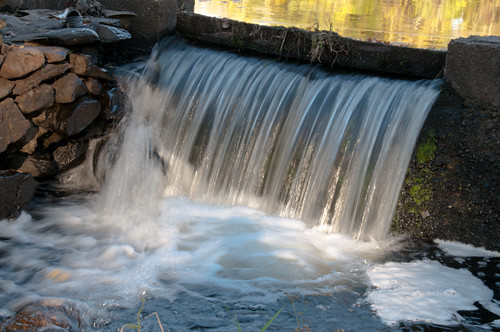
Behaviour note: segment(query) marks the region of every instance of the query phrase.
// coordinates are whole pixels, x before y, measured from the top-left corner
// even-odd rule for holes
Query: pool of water
[[[208,16],[225,17],[241,21],[266,25],[275,25],[292,26],[308,29],[331,30],[343,36],[364,40],[378,41],[421,48],[446,49],[451,39],[473,35],[500,35],[500,0],[428,0],[424,1],[414,0],[320,0],[314,1],[304,0],[195,0],[195,12]]]
[[[195,202],[181,196],[162,198],[154,211],[136,208],[134,213],[111,213],[97,209],[99,197],[94,194],[59,196],[51,189],[40,190],[33,207],[14,221],[1,220],[2,240],[0,244],[0,319],[12,315],[19,304],[38,298],[62,298],[71,300],[81,310],[85,330],[119,330],[125,323],[134,323],[143,299],[146,303],[141,313],[143,318],[153,313],[158,314],[143,320],[143,331],[158,331],[160,322],[165,330],[175,331],[196,330],[227,331],[256,331],[280,311],[267,330],[282,331],[309,328],[313,331],[369,331],[432,330],[470,331],[500,328],[500,253],[449,242],[418,243],[394,237],[384,241],[355,241],[343,235],[324,233],[298,220],[276,217],[247,207],[211,205]]]

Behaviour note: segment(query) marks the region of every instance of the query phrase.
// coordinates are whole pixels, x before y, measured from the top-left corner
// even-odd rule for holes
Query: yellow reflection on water
[[[293,26],[308,29],[331,30],[343,36],[364,40],[382,41],[422,48],[432,48],[445,49],[451,39],[473,35],[500,35],[500,0],[195,0],[195,12],[209,16],[225,17],[240,21],[269,25]]]

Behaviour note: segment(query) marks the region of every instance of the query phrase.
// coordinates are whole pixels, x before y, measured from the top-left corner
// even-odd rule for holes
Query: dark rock
[[[41,51],[32,47],[9,47],[6,52],[6,56],[0,70],[0,76],[7,79],[14,79],[26,76],[42,67],[45,63],[45,57]]]
[[[40,32],[22,35],[12,38],[11,37],[11,41],[17,42],[28,41],[46,41],[52,44],[62,46],[74,46],[90,44],[96,42],[98,39],[98,34],[93,30],[89,28],[83,27],[81,28],[65,28],[43,32]]]
[[[0,99],[2,99],[7,96],[10,95],[15,85],[13,82],[0,78]]]
[[[127,45],[131,45],[135,47],[151,47],[165,35],[173,33],[175,29],[177,9],[177,5],[176,0],[168,0],[148,1],[144,2],[133,0],[101,0],[100,3],[107,9],[119,11],[132,11],[138,15],[130,19],[130,23],[129,30],[132,36],[130,40],[126,41]]]
[[[468,38],[460,38],[451,41],[448,47],[448,51],[446,60],[445,79],[450,82],[453,88],[464,98],[473,100],[483,106],[492,106],[500,109],[500,36],[490,36],[484,37],[472,36]]]
[[[94,97],[100,97],[102,94],[103,89],[102,85],[99,80],[98,80],[94,78],[87,78],[89,79],[84,79],[84,83],[86,84],[89,94]]]
[[[67,63],[60,64],[48,64],[40,70],[36,72],[27,78],[22,80],[15,81],[16,86],[14,87],[13,92],[14,95],[20,95],[28,91],[46,81],[63,74],[70,69],[70,65]]]
[[[38,139],[47,133],[48,130],[44,128],[38,127],[31,127],[33,128],[29,130],[34,132],[30,136],[30,140],[24,144],[20,151],[27,154],[33,154],[38,146]],[[25,139],[29,138],[26,134]]]
[[[48,121],[52,130],[59,134],[66,136],[72,136],[80,133],[91,123],[97,118],[100,112],[101,106],[100,102],[96,100],[87,98],[82,98],[73,104],[57,104],[48,111]]]
[[[102,12],[104,16],[108,19],[113,19],[111,20],[119,21],[123,27],[128,28],[132,19],[137,16],[137,14],[133,12],[129,11],[117,11],[113,10],[103,9]],[[99,23],[104,24],[112,25],[114,24],[109,24],[102,21]]]
[[[17,171],[24,173],[29,173],[35,178],[42,178],[54,175],[57,169],[52,159],[47,155],[40,156],[34,157],[36,156],[28,155],[20,167],[17,168]]]
[[[83,159],[87,146],[85,143],[79,142],[69,142],[68,144],[60,147],[56,149],[53,153],[53,157],[59,169],[59,172],[63,172],[79,164]]]
[[[122,40],[130,39],[131,37],[130,33],[126,30],[118,27],[109,26],[100,24],[96,27],[96,32],[98,33],[99,37],[99,41],[103,42],[104,43],[113,43]]]
[[[31,123],[24,117],[21,111],[11,98],[8,98],[1,102],[0,103],[0,153],[5,151],[10,144],[16,142],[23,137],[26,133],[31,127]]]
[[[17,97],[15,100],[19,107],[23,113],[28,114],[41,110],[45,109],[51,106],[54,102],[54,90],[51,85],[43,84],[38,87],[33,89],[22,95]]]
[[[37,46],[36,48],[43,52],[43,53],[47,60],[47,63],[55,63],[60,62],[65,60],[67,56],[70,51],[69,49],[63,47],[51,46],[44,47],[42,46]]]
[[[127,95],[120,89],[116,87],[107,91],[103,98],[101,100],[102,105],[105,105],[102,110],[100,115],[103,119],[108,120],[118,120],[122,118],[125,110],[130,108],[131,106],[130,100],[129,100]]]
[[[22,210],[26,209],[36,189],[37,183],[30,174],[25,174],[13,171],[14,170],[0,170],[0,189],[0,219],[10,218],[11,219],[17,218]]]
[[[80,308],[74,303],[64,299],[48,298],[26,304],[20,308],[14,316],[6,320],[2,327],[2,331],[84,331],[87,327],[83,320]],[[53,273],[54,277],[58,277],[57,270]],[[50,273],[48,277],[52,277]]]
[[[55,91],[55,101],[58,103],[72,103],[78,98],[86,94],[88,91],[86,86],[83,82],[77,75],[73,73],[69,73],[52,84]]]

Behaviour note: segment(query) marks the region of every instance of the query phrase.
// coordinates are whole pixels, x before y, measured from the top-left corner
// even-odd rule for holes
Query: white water
[[[406,247],[397,239],[386,236],[389,219],[418,129],[438,91],[432,83],[400,81],[354,75],[332,76],[310,67],[288,66],[175,44],[170,49],[151,58],[147,76],[130,90],[134,111],[100,163],[107,166],[105,183],[100,193],[88,196],[73,196],[39,202],[30,215],[24,212],[16,222],[0,221],[0,318],[13,314],[19,305],[38,297],[63,297],[78,303],[90,330],[117,330],[125,323],[134,322],[141,298],[146,298],[145,314],[157,311],[165,326],[173,330],[210,329],[217,331],[236,331],[235,318],[246,332],[260,329],[284,305],[285,309],[271,326],[278,330],[295,330],[298,321],[292,303],[304,314],[305,322],[315,331],[339,329],[354,331],[391,330],[420,323],[485,329],[499,326],[495,316],[475,321],[459,311],[477,311],[476,302],[492,315],[499,315],[498,299],[493,298],[500,285],[489,282],[496,254],[482,252],[474,261],[480,273],[456,269],[456,253],[445,245],[409,255],[411,262],[395,257]],[[461,251],[461,269],[469,268],[471,255]],[[326,188],[334,182],[341,187],[331,192]],[[330,178],[346,173],[340,184]],[[327,210],[334,205],[333,215],[314,212]],[[157,330],[153,320],[144,330]],[[296,177],[284,180],[279,172]]]

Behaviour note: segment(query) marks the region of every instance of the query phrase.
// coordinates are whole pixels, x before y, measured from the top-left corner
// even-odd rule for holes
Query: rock
[[[453,40],[449,43],[446,60],[445,75],[445,80],[451,83],[452,87],[463,97],[469,100],[473,100],[483,106],[492,106],[500,109],[500,36],[490,36],[484,37],[472,36],[467,38],[461,38]]]
[[[103,15],[108,19],[114,19],[120,22],[124,26],[122,27],[128,28],[132,19],[137,16],[137,14],[133,12],[129,11],[118,11],[103,9],[105,10],[102,10]],[[108,23],[100,22],[106,24]],[[110,25],[114,25],[112,24],[107,24]]]
[[[0,78],[0,99],[2,99],[11,94],[15,84],[13,82]]]
[[[87,327],[83,320],[80,308],[74,303],[64,299],[51,298],[47,298],[28,303],[19,308],[15,316],[8,319],[2,326],[2,331],[84,331]]]
[[[132,36],[126,43],[135,47],[151,47],[164,36],[168,34],[174,33],[177,16],[177,5],[176,0],[167,0],[147,1],[145,2],[133,0],[101,0],[100,3],[107,9],[118,11],[132,11],[138,15],[135,17],[131,18],[129,27],[128,28]]]
[[[72,69],[73,72],[79,75],[85,75],[85,73],[89,71],[92,66],[92,59],[90,55],[78,53],[72,53],[69,58]]]
[[[90,55],[86,54],[70,54],[70,63],[72,67],[73,72],[79,75],[97,78],[109,81],[113,79],[106,70],[96,66],[92,65],[92,59]]]
[[[23,137],[26,133],[31,127],[31,123],[24,117],[21,111],[11,98],[8,98],[1,102],[0,103],[0,153],[5,151],[10,144],[16,142]]]
[[[99,101],[87,98],[82,98],[75,103],[64,105],[56,105],[48,111],[48,118],[47,120],[50,124],[50,128],[55,131],[55,132],[65,136],[72,136],[80,133],[91,123],[97,118],[100,112],[101,106]]]
[[[15,100],[19,107],[23,113],[28,114],[41,110],[45,109],[51,106],[54,102],[54,91],[53,87],[47,84],[43,84],[38,87],[33,89],[22,95],[17,97]]]
[[[0,189],[0,219],[10,218],[11,219],[17,218],[22,210],[26,209],[33,196],[37,186],[37,183],[30,174],[25,174],[13,171],[14,170],[0,170]]]
[[[47,64],[45,67],[23,80],[15,81],[15,86],[13,90],[13,95],[20,95],[32,89],[37,86],[41,83],[58,76],[63,74],[70,69],[70,65],[67,63],[57,64],[59,65],[51,64]]]
[[[48,32],[44,34],[44,37],[48,38],[49,41],[55,44],[65,46],[72,46],[90,44],[98,40],[98,34],[94,30],[87,28],[67,28],[65,29],[61,29]]]
[[[99,24],[96,29],[97,34],[98,33],[99,37],[99,41],[100,41],[104,43],[110,43],[117,42],[121,40],[131,39],[131,35],[127,30],[117,27],[110,26]]]
[[[60,147],[56,149],[53,153],[54,160],[57,165],[59,169],[59,172],[63,172],[79,164],[83,159],[86,151],[87,145],[83,143],[79,142],[69,142],[68,144]]]
[[[83,82],[77,75],[73,73],[69,73],[52,84],[55,91],[55,101],[58,103],[72,103],[78,98],[86,94],[88,91],[86,86]]]
[[[126,109],[130,109],[131,105],[130,101],[127,96],[122,90],[116,87],[107,91],[107,92],[101,100],[102,105],[106,105],[102,110],[100,117],[106,120],[116,120],[121,119]]]
[[[102,85],[99,80],[98,80],[94,78],[87,78],[89,79],[84,79],[84,83],[86,84],[90,96],[95,97],[100,97],[102,94],[103,89]]]
[[[38,146],[38,139],[45,134],[48,130],[44,128],[36,127],[32,127],[33,132],[35,133],[31,136],[31,140],[30,140],[22,147],[20,151],[27,154],[33,154]]]
[[[24,161],[21,166],[17,168],[17,171],[24,173],[29,173],[35,178],[41,178],[51,176],[55,174],[56,168],[55,164],[50,158],[50,156],[46,155],[37,157],[29,155]]]
[[[44,55],[47,60],[47,63],[55,63],[60,62],[65,60],[67,56],[70,51],[69,49],[62,47],[58,47],[56,46],[48,47],[39,46],[36,48],[43,52]]]
[[[23,77],[41,68],[45,63],[45,57],[41,51],[32,47],[11,47],[6,52],[6,56],[0,70],[0,76],[7,79],[14,79]]]

